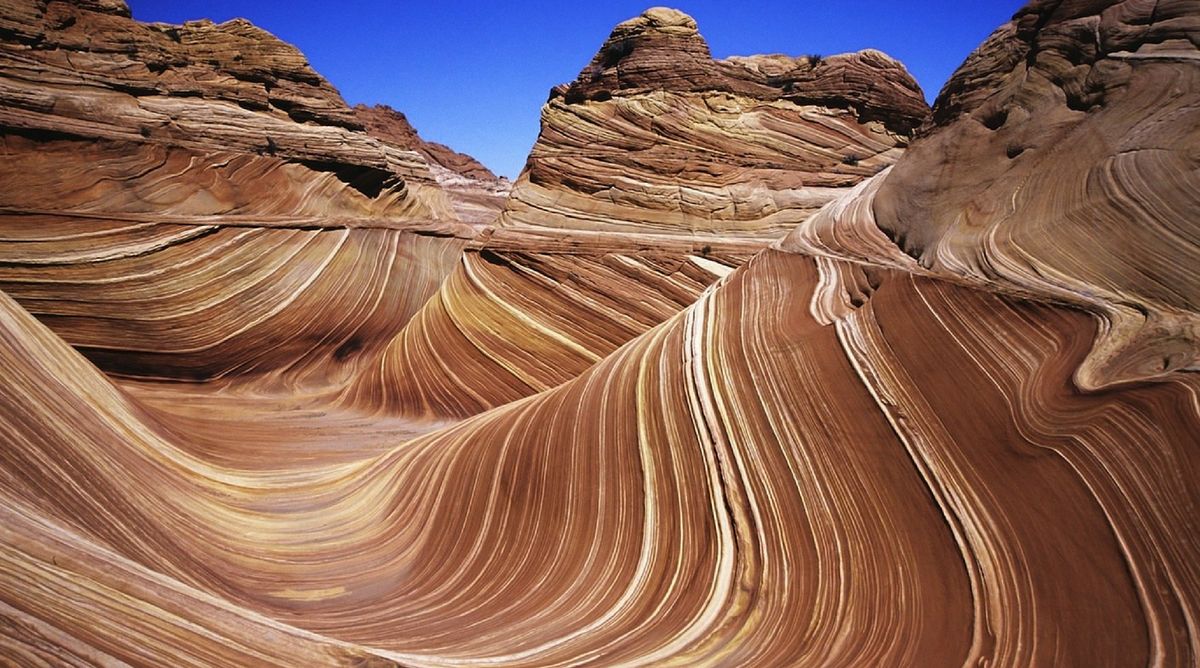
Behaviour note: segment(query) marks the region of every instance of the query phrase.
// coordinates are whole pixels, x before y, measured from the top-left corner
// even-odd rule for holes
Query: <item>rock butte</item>
[[[714,61],[693,19],[677,11],[657,7],[616,27],[594,58],[574,82],[554,88],[542,114],[542,130],[501,217],[500,226],[679,235],[776,239],[848,188],[893,163],[929,112],[919,87],[900,63],[874,50],[825,58],[762,56]]]
[[[1200,661],[1200,270],[1200,2],[1032,2],[1001,27],[957,70],[930,110],[902,65],[875,50],[825,58],[762,56],[713,60],[691,17],[658,7],[619,25],[575,81],[550,91],[539,139],[512,190],[471,158],[423,140],[400,113],[381,107],[351,109],[297,50],[247,23],[137,24],[121,0],[0,2],[0,572],[0,659],[16,665],[566,665],[1197,665]]]

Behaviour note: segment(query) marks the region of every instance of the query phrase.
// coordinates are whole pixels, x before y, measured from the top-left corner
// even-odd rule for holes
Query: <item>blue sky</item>
[[[346,2],[323,0],[129,0],[135,19],[177,23],[201,17],[219,21],[241,16],[302,49],[316,70],[337,87],[349,103],[385,103],[405,112],[422,136],[475,156],[499,174],[516,177],[538,133],[539,110],[553,84],[571,81],[588,62],[616,23],[642,13],[654,0],[579,3],[514,0],[503,2],[469,2],[461,0],[362,0]],[[931,101],[950,74],[980,42],[1024,4],[1016,0],[914,1],[858,0],[681,0],[667,4],[693,15],[716,57],[769,53],[828,55],[872,47],[904,61]]]

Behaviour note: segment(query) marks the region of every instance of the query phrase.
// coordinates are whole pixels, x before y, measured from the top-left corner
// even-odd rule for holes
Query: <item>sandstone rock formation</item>
[[[262,165],[284,163],[307,168],[310,191],[295,188],[294,201],[270,199],[253,203],[282,213],[313,212],[329,215],[328,201],[312,202],[312,190],[328,190],[320,176],[334,176],[345,183],[339,208],[357,213],[388,212],[434,222],[446,217],[444,197],[434,188],[422,187],[434,180],[420,157],[370,138],[336,91],[309,67],[300,52],[241,19],[217,25],[204,20],[176,26],[131,22],[122,2],[82,3],[11,0],[5,4],[4,42],[0,118],[8,136],[63,140],[72,149],[112,153],[134,160],[127,144],[134,144],[151,169],[162,161],[161,152],[201,153],[221,151],[259,157]],[[47,179],[30,202],[19,198],[16,187],[6,191],[6,207],[44,205],[65,194],[53,191],[54,179]],[[245,205],[209,194],[211,201],[186,213],[240,213]],[[6,182],[40,165],[15,163],[6,160]],[[155,201],[142,206],[157,213],[166,202]],[[20,145],[7,149],[10,154],[22,153]],[[63,155],[44,162],[60,165]],[[102,202],[111,210],[120,202]],[[70,198],[60,208],[76,205]]]
[[[386,105],[355,105],[354,112],[369,134],[403,149],[416,151],[424,157],[437,181],[448,194],[460,219],[470,223],[491,223],[498,216],[511,189],[508,179],[497,176],[471,156],[457,152],[443,144],[423,140],[404,114]]]
[[[1200,108],[1196,106],[1199,17],[1196,2],[1145,3],[1092,1],[1071,3],[1033,2],[993,34],[955,73],[936,101],[933,122],[896,167],[869,185],[860,200],[831,208],[792,235],[815,241],[788,247],[855,256],[886,256],[897,266],[1073,303],[1101,313],[1105,322],[1094,351],[1076,378],[1086,388],[1164,376],[1180,369],[1200,369],[1200,231],[1195,212],[1200,210]]]
[[[300,52],[241,19],[217,25],[202,20],[178,26],[132,22],[123,3],[9,0],[0,5],[0,184],[0,287],[109,371],[141,376],[200,379],[310,368],[318,379],[342,377],[350,370],[332,372],[355,352],[384,344],[434,291],[473,229],[460,223],[422,156],[370,136],[333,87],[310,68]],[[333,317],[313,317],[340,303],[343,312]]]
[[[388,342],[382,327],[333,356],[323,336],[252,385],[133,381],[104,373],[59,335],[100,326],[64,326],[0,292],[0,656],[20,665],[784,666],[833,665],[1196,665],[1200,659],[1200,376],[1177,357],[1151,368],[1144,361],[1191,340],[1158,322],[1191,323],[1198,216],[1191,204],[1200,88],[1191,51],[1200,39],[1200,2],[1037,1],[1017,14],[962,65],[909,150],[891,167],[853,185],[766,250],[750,228],[660,229],[613,215],[645,208],[645,201],[599,210],[584,196],[522,223],[511,201],[501,228],[465,239],[414,234],[413,219],[365,213],[337,232],[365,243],[394,240],[400,262],[357,249],[328,273],[316,262],[234,252],[233,267],[195,275],[175,269],[189,251],[130,271],[81,250],[158,244],[199,224],[107,225],[79,212],[4,224],[11,255],[25,257],[24,274],[0,287],[39,286],[49,296],[85,269],[94,285],[145,285],[97,303],[71,303],[83,323],[120,298],[169,301],[161,316],[211,311],[240,289],[247,306],[289,299],[245,289],[254,271],[310,276],[321,302],[253,333],[272,351],[298,327],[357,321],[392,292],[359,293],[395,273],[429,298]],[[652,10],[613,33],[634,43],[624,77],[650,85],[643,65],[670,53],[680,64],[674,86],[712,85],[711,71],[775,68],[776,57],[721,64],[683,58],[696,49],[695,25],[676,13]],[[575,204],[596,218],[571,229],[557,222]],[[227,238],[222,249],[201,249],[198,270],[243,242]],[[331,231],[254,227],[256,233],[326,234]],[[1124,327],[1125,312],[1139,312],[1149,327]],[[532,184],[536,154],[512,197]],[[1025,151],[1008,157],[1007,144],[1020,136]],[[210,316],[215,330],[238,318]],[[1073,110],[1083,92],[1097,104]]]
[[[498,245],[478,251],[469,248],[435,295],[387,346],[380,361],[357,378],[341,399],[357,409],[429,419],[465,417],[547,390],[574,378],[625,343],[678,313],[718,279],[749,258],[750,251],[733,249],[706,252],[687,248],[660,248],[650,252],[626,247],[615,252],[551,253],[495,249]]]
[[[502,218],[502,225],[665,234],[777,238],[843,191],[895,161],[914,130],[929,115],[919,87],[898,62],[874,50],[825,58],[764,56],[714,61],[693,19],[675,10],[655,8],[618,26],[573,83],[556,87],[542,111],[542,130]]]
[[[438,294],[388,346],[382,358],[342,396],[357,409],[424,417],[463,417],[559,385],[694,300],[704,288],[822,204],[893,161],[916,124],[929,115],[919,89],[900,64],[875,51],[822,59],[759,56],[714,62],[692,19],[674,10],[653,9],[619,26],[573,85],[556,88],[543,111],[542,134],[495,230],[475,239]],[[593,184],[612,181],[608,189],[593,192]]]

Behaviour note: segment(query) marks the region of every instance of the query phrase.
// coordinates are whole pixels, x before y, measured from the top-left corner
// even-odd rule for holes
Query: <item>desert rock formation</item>
[[[679,311],[706,288],[827,201],[891,163],[928,112],[915,83],[899,63],[876,51],[830,57],[817,63],[806,57],[758,56],[714,62],[691,17],[659,7],[618,26],[574,84],[556,87],[542,111],[542,133],[496,227],[473,241],[436,296],[387,347],[382,359],[343,396],[358,409],[427,417],[462,417],[556,386],[586,369],[622,344]]]
[[[500,212],[512,187],[507,179],[497,176],[471,156],[458,152],[443,144],[423,140],[404,114],[386,105],[356,105],[353,112],[369,134],[403,149],[416,151],[424,157],[437,181],[450,197],[456,213],[464,222],[485,224],[493,222]]]
[[[896,161],[914,130],[930,113],[919,88],[899,62],[873,50],[824,58],[761,56],[714,61],[693,19],[677,11],[657,7],[617,26],[576,81],[555,88],[542,112],[542,130],[502,218],[502,225],[645,233],[776,238],[848,188]]]
[[[607,252],[539,253],[519,250],[469,249],[435,294],[386,348],[379,362],[357,378],[342,398],[357,409],[432,419],[465,417],[553,388],[575,377],[628,341],[680,312],[714,282],[744,262],[753,252],[738,248],[709,251],[680,247],[648,250],[622,247]]]
[[[847,256],[887,257],[896,266],[1075,304],[1103,314],[1104,324],[1094,352],[1076,378],[1085,389],[1169,375],[1179,369],[1200,369],[1200,225],[1195,224],[1200,205],[1200,108],[1196,107],[1199,16],[1195,2],[1160,3],[1149,8],[1140,3],[1074,2],[1033,2],[997,31],[955,73],[934,104],[933,121],[900,164],[868,185],[858,201],[830,208],[791,235],[815,242],[786,246]]]
[[[146,141],[116,144],[28,132],[5,135],[47,149],[42,170],[83,178],[66,146],[111,151],[102,191],[144,203],[148,223],[75,209],[15,209],[4,220],[5,241],[0,325],[0,654],[18,665],[272,665],[419,666],[1196,665],[1200,660],[1200,382],[1192,356],[1197,243],[1196,168],[1200,2],[1037,1],[1020,11],[962,65],[927,116],[890,103],[907,77],[859,80],[870,52],[814,63],[775,56],[713,62],[687,16],[655,8],[615,29],[616,64],[599,55],[578,102],[564,88],[546,105],[543,136],[496,229],[459,231],[437,181],[407,177],[372,196],[293,158],[265,155],[310,184],[352,225],[292,209],[283,225],[230,225],[241,213],[206,212],[207,239],[231,231],[259,236],[188,248],[199,223],[127,193],[194,191],[207,181],[132,168],[122,181],[119,155],[143,165]],[[583,163],[543,161],[564,109],[596,111],[597,123],[575,129],[609,139],[603,164],[682,189],[703,179],[642,158],[621,143],[612,104],[657,99],[680,105],[718,94],[772,109],[799,106],[814,121],[809,163],[830,146],[814,128],[894,137],[869,174],[846,171],[823,208],[764,219],[645,215],[661,202],[646,194],[605,203],[568,175]],[[144,312],[175,321],[161,333],[218,338],[209,355],[103,357],[71,336],[101,335],[111,315]],[[635,140],[684,162],[709,121],[679,121],[680,144],[650,132]],[[126,21],[117,2],[72,5],[81,20]],[[790,162],[782,141],[774,172],[804,181],[822,170]],[[792,76],[803,104],[756,91]],[[120,371],[139,362],[176,382],[132,380]],[[532,192],[558,192],[555,205],[534,213]],[[214,359],[256,366],[256,373],[219,372]],[[6,12],[5,36],[37,32]],[[828,63],[842,72],[820,87],[811,71]],[[665,57],[680,63],[670,78],[654,79]],[[796,223],[763,249],[785,218]]]
[[[122,2],[79,3],[12,0],[3,4],[0,51],[0,180],[5,186],[0,194],[0,287],[106,370],[137,376],[202,379],[273,372],[313,376],[320,383],[349,374],[350,353],[384,344],[433,293],[474,229],[461,223],[422,155],[372,137],[333,87],[310,68],[300,51],[240,19],[217,25],[202,20],[180,26],[135,23]],[[334,318],[312,317],[339,303],[346,309]]]

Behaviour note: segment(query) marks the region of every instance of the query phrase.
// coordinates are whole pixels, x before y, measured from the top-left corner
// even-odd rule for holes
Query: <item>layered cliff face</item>
[[[371,135],[403,149],[416,151],[424,157],[439,185],[446,191],[459,218],[467,223],[485,224],[493,222],[502,210],[512,185],[506,178],[497,176],[471,156],[458,152],[443,144],[423,140],[404,114],[386,105],[355,105],[354,110],[356,117]]]
[[[616,27],[594,58],[573,83],[555,88],[542,112],[542,130],[502,218],[502,225],[641,233],[772,238],[782,234],[849,187],[894,162],[929,112],[918,86],[898,62],[875,50],[824,58],[763,56],[714,61],[692,18],[675,10],[655,8]]]
[[[1200,230],[1194,213],[1200,209],[1200,112],[1196,103],[1199,18],[1196,3],[1094,2],[1033,2],[997,31],[961,66],[938,97],[932,124],[897,165],[852,202],[828,210],[792,235],[814,243],[788,246],[852,256],[885,256],[896,266],[1077,304],[1102,314],[1105,323],[1093,353],[1079,373],[1078,381],[1087,389],[1168,375],[1179,369],[1200,369]]]
[[[932,120],[896,165],[850,188],[767,250],[753,237],[514,225],[471,239],[437,292],[388,346],[333,374],[351,378],[337,395],[273,390],[267,400],[208,384],[115,382],[8,295],[0,300],[0,649],[17,664],[530,666],[1117,665],[1193,666],[1200,662],[1200,376],[1178,363],[1131,376],[1164,345],[1188,344],[1174,329],[1120,329],[1121,309],[1139,311],[1148,323],[1175,307],[1183,323],[1197,312],[1154,291],[1156,283],[1187,292],[1198,219],[1184,186],[1195,173],[1121,161],[1195,157],[1194,123],[1174,124],[1200,106],[1190,44],[1200,43],[1200,5],[1128,1],[1031,4],[972,55],[941,95]],[[1031,159],[989,156],[989,127],[988,104],[1047,112],[1022,119]],[[678,86],[698,77],[680,56],[698,37],[678,15],[653,11],[642,17],[680,40]],[[1071,240],[1091,224],[1094,234],[1127,235],[1146,282],[1127,281],[1108,253],[1122,239]],[[357,290],[359,271],[405,274],[425,266],[372,259],[338,265],[347,291]],[[1103,101],[1079,115],[1059,96],[1073,68]],[[314,321],[361,314],[331,288]],[[241,266],[312,274],[311,262],[258,263],[248,251]],[[314,353],[300,365],[309,375],[338,366]],[[184,305],[235,281],[218,273]],[[111,233],[87,220],[67,240]],[[105,258],[78,259],[105,285]],[[1122,49],[1092,60],[1087,45],[1096,40]],[[1117,208],[1136,229],[1113,228]]]
[[[217,25],[202,20],[179,26],[137,23],[122,2],[80,3],[9,0],[2,4],[0,31],[0,217],[0,287],[106,369],[139,376],[200,379],[298,369],[316,361],[315,378],[387,341],[437,286],[472,230],[460,222],[422,155],[370,136],[333,87],[313,71],[298,50],[240,19]]]
[[[241,19],[218,25],[203,20],[179,26],[135,23],[120,1],[106,4],[9,0],[5,5],[0,122],[6,128],[5,207],[75,209],[89,205],[111,212],[171,213],[178,202],[186,215],[255,213],[345,215],[387,214],[433,223],[454,220],[423,159],[369,137],[336,91],[308,66],[301,52]],[[102,173],[84,194],[76,187],[81,178],[34,180],[50,170],[78,165],[104,164],[121,159],[142,162],[145,174],[110,185]],[[291,191],[266,198],[242,191],[253,176],[264,177],[273,188]],[[56,154],[40,160],[24,141],[45,141]],[[173,194],[162,195],[153,186],[169,168]],[[40,188],[16,188],[22,177]],[[180,167],[196,173],[177,175]],[[233,193],[212,192],[223,186]]]

